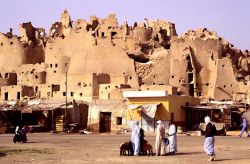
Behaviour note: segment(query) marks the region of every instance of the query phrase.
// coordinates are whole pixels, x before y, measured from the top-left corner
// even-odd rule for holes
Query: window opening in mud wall
[[[194,96],[194,80],[193,76],[194,76],[192,72],[189,72],[188,75],[189,91],[189,95],[192,96]]]
[[[187,67],[188,71],[193,71],[193,67],[191,61],[190,56],[187,56],[186,58],[188,66]]]
[[[116,117],[116,125],[122,125],[122,117]]]
[[[118,33],[114,32],[111,32],[111,37],[114,38],[114,36]]]
[[[189,90],[189,94],[190,96],[194,96],[195,92],[195,76],[194,72],[195,70],[192,64],[191,54],[186,57],[187,63],[188,64],[187,67],[188,78]]]
[[[188,83],[193,83],[193,74],[194,73],[190,72],[188,74]]]
[[[60,85],[58,85],[52,84],[52,89],[53,93],[55,91],[60,91]]]

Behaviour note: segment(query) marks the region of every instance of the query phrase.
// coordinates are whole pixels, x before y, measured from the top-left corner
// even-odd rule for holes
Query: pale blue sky
[[[68,9],[72,19],[75,20],[81,18],[88,20],[90,15],[95,15],[102,18],[106,17],[110,13],[116,13],[120,24],[127,20],[131,26],[134,21],[142,21],[146,18],[153,19],[162,19],[170,21],[176,24],[177,33],[180,34],[187,31],[189,29],[195,29],[201,27],[205,27],[211,30],[215,30],[220,35],[240,49],[250,49],[250,0],[209,0],[205,1],[199,0],[0,0],[0,32],[6,33],[11,26],[14,30],[14,34],[19,34],[18,29],[18,24],[31,21],[34,27],[43,27],[47,29],[49,28],[51,24],[60,19],[60,15],[64,9]]]

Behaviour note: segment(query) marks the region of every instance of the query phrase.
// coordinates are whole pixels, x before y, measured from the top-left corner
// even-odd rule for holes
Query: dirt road
[[[72,164],[79,163],[127,163],[125,164],[132,163],[172,163],[179,164],[210,163],[206,161],[208,157],[205,154],[203,150],[203,145],[204,137],[188,136],[178,136],[178,153],[174,155],[161,157],[155,156],[143,156],[139,157],[121,156],[119,154],[119,146],[121,142],[129,140],[131,134],[91,134],[87,135],[79,134],[61,134],[39,133],[34,134],[28,134],[29,143],[23,144],[14,144],[12,141],[13,135],[8,134],[0,135],[0,164],[26,163],[43,164],[68,163]],[[216,137],[216,159],[215,163],[222,163],[245,164],[250,163],[250,138],[228,137]],[[154,146],[154,135],[149,135],[145,138]]]

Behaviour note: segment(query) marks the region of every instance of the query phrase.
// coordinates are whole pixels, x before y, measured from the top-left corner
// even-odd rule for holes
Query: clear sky
[[[135,21],[143,22],[144,18],[153,19],[163,19],[175,23],[178,35],[190,29],[195,29],[201,27],[205,27],[211,30],[215,30],[218,34],[218,35],[223,37],[240,49],[250,49],[250,0],[170,0],[0,0],[0,32],[4,33],[8,32],[11,26],[14,30],[14,34],[19,34],[18,29],[18,24],[31,21],[34,27],[44,27],[47,31],[51,24],[60,19],[60,15],[66,8],[71,15],[72,21],[81,18],[88,20],[90,15],[95,15],[101,18],[105,17],[110,13],[116,13],[120,24],[126,21],[126,19],[131,26]]]

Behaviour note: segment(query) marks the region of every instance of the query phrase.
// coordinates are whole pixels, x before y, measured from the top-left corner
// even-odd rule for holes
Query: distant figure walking
[[[172,125],[172,121],[170,121],[169,132],[168,131],[169,135],[169,138],[168,136],[169,142],[169,153],[171,154],[175,154],[173,153],[177,152],[177,140],[176,131],[176,127],[173,123]]]
[[[165,128],[163,124],[162,125],[162,121],[158,120],[160,121],[157,121],[158,125],[157,124],[156,135],[156,139],[155,144],[156,154],[157,156],[162,155],[162,156],[166,154],[164,139],[165,139]]]
[[[140,150],[140,132],[139,121],[136,121],[133,125],[132,133],[131,138],[132,145],[134,154],[135,156],[139,156]]]
[[[211,117],[207,116],[205,118],[206,129],[205,132],[205,136],[206,138],[204,144],[204,148],[205,152],[211,157],[207,160],[209,161],[213,161],[215,157],[214,145],[215,141],[214,134],[215,136],[216,130],[215,125],[212,124],[210,120],[210,118]]]
[[[245,131],[247,135],[247,137],[250,137],[248,130],[248,124],[247,120],[245,116],[243,116],[242,119],[242,125],[241,123],[242,129],[239,136],[240,138],[244,132]]]

